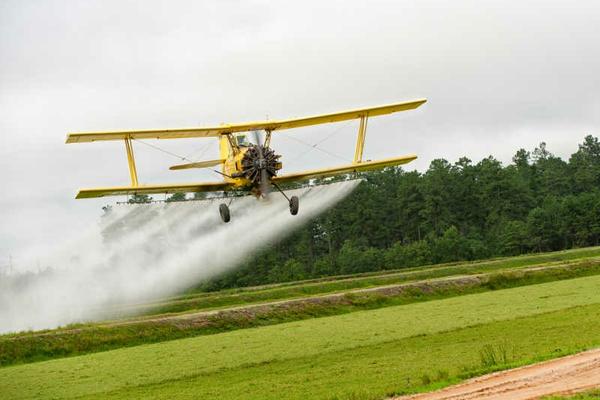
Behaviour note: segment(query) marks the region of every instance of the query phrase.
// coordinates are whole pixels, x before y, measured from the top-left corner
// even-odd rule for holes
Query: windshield
[[[243,147],[248,147],[249,145],[248,139],[247,139],[246,135],[238,135],[237,138],[237,142],[238,146]]]

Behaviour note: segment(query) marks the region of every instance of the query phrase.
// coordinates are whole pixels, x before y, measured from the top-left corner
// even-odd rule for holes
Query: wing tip
[[[418,108],[424,104],[428,101],[426,98],[422,98],[420,99],[412,100],[404,103],[404,104],[413,105],[415,105],[411,108],[414,109]]]
[[[86,195],[86,194],[85,190],[81,190],[76,194],[75,199],[83,199],[97,197],[103,197],[101,196],[94,196]]]

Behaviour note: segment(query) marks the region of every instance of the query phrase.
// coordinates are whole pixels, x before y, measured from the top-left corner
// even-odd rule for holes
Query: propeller
[[[257,166],[260,171],[260,191],[266,198],[270,192],[271,188],[269,182],[267,170],[267,163],[264,156],[264,143],[258,130],[254,130],[253,133],[256,146],[258,154],[258,166]]]

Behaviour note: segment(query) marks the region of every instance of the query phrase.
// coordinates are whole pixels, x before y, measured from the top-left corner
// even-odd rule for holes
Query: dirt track
[[[523,367],[491,374],[469,380],[463,383],[433,392],[409,396],[397,397],[393,400],[420,400],[507,399],[515,400],[536,399],[549,395],[570,394],[600,387],[600,348],[590,351]]]

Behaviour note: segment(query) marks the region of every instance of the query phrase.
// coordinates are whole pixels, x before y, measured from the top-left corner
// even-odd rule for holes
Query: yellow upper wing
[[[66,143],[75,143],[124,139],[128,138],[137,139],[171,139],[205,137],[217,137],[223,134],[257,130],[267,130],[271,131],[304,127],[313,125],[345,121],[366,116],[372,117],[414,109],[425,103],[426,99],[415,100],[386,105],[339,112],[294,119],[252,122],[237,124],[231,124],[209,127],[153,130],[102,132],[68,133]]]
[[[391,166],[394,166],[408,163],[416,159],[417,155],[405,155],[407,156],[396,157],[373,161],[368,161],[359,163],[340,166],[323,169],[318,169],[305,171],[272,177],[272,181],[276,183],[284,183],[296,181],[300,181],[310,179],[328,177],[343,174],[373,170]]]
[[[183,193],[194,192],[222,191],[232,187],[232,183],[222,182],[206,182],[204,183],[178,184],[148,185],[111,187],[87,189],[81,189],[76,196],[77,199],[88,198],[94,198],[107,196],[145,194],[168,193],[185,192]]]

